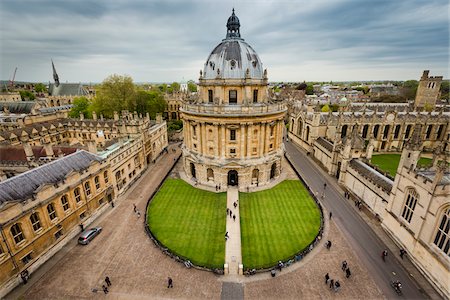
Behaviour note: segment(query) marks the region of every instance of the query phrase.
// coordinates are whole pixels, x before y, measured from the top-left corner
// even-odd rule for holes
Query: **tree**
[[[197,86],[194,81],[190,80],[191,81],[188,81],[187,85],[188,85],[187,87],[189,92],[197,92]]]
[[[85,117],[89,118],[91,114],[89,110],[90,103],[88,99],[85,97],[75,97],[73,101],[73,106],[70,112],[69,111],[69,116],[73,118],[78,118],[80,115],[82,112]]]
[[[144,114],[148,112],[151,118],[154,119],[158,113],[163,113],[167,106],[166,102],[162,93],[159,89],[154,89],[150,91],[145,91],[141,90],[137,91],[136,100],[136,112]]]
[[[415,99],[417,89],[419,82],[416,80],[408,80],[403,83],[403,86],[401,90],[401,94],[408,100]]]
[[[329,112],[330,110],[330,108],[328,104],[325,104],[321,109],[322,112]]]
[[[35,91],[38,93],[42,93],[47,92],[47,90],[46,86],[42,83],[37,83],[34,87]]]
[[[35,96],[32,92],[28,91],[19,91],[22,101],[31,101],[35,100]]]
[[[440,90],[441,94],[440,98],[441,100],[445,100],[449,101],[450,95],[450,81],[448,80],[443,80],[441,84]]]
[[[171,85],[172,90],[173,88],[173,92],[179,92],[180,90],[180,84],[178,82],[173,82]]]
[[[305,93],[308,95],[312,95],[314,94],[314,90],[313,85],[312,83],[308,83],[306,89]]]
[[[102,114],[107,118],[112,118],[114,111],[119,112],[126,109],[130,111],[136,110],[136,89],[132,79],[130,76],[114,74],[106,78],[99,87],[97,91],[96,96],[92,104],[92,110],[97,112],[98,114]]]

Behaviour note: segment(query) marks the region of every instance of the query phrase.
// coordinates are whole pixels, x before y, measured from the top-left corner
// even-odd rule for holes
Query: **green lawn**
[[[400,159],[401,155],[402,154],[381,154],[377,155],[373,155],[371,161],[372,164],[378,166],[380,169],[389,172],[393,178],[396,174]],[[418,162],[418,166],[425,166],[431,164],[432,160],[433,159],[422,157],[421,157]]]
[[[180,179],[167,179],[161,188],[150,203],[148,210],[148,223],[151,230],[155,237],[165,246],[171,249],[172,252],[187,258],[192,262],[197,265],[213,268],[223,268],[225,252],[225,243],[224,236],[226,228],[226,193],[213,193],[194,188]]]
[[[244,268],[260,268],[273,266],[280,260],[289,258],[309,245],[314,239],[320,228],[320,211],[304,186],[297,180],[287,180],[269,190],[251,193],[240,193],[241,233],[242,252]]]

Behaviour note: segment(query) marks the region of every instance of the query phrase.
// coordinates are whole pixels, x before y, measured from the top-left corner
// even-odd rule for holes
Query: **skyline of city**
[[[167,82],[197,79],[206,58],[218,37],[225,37],[225,20],[233,6],[241,22],[241,36],[255,48],[268,71],[269,81],[328,81],[401,80],[416,79],[424,69],[430,69],[432,75],[442,75],[448,79],[448,3],[442,0],[428,1],[380,1],[369,3],[357,0],[327,2],[281,1],[206,2],[201,0],[187,1],[134,1],[130,3],[122,1],[92,1],[74,2],[26,1],[18,3],[9,0],[2,2],[0,15],[1,23],[1,80],[9,80],[17,66],[16,81],[46,82],[52,79],[51,58],[54,62],[62,82],[100,82],[113,73],[130,75],[136,82]]]

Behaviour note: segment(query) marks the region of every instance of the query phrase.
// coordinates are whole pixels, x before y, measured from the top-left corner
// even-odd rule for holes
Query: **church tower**
[[[239,20],[234,11],[228,19],[226,37],[212,51],[208,57],[203,69],[200,73],[198,94],[184,103],[181,108],[184,130],[183,161],[186,178],[189,182],[211,187],[220,186],[222,191],[229,186],[236,186],[242,191],[246,191],[250,188],[262,187],[280,178],[281,164],[284,152],[283,138],[284,120],[287,109],[285,103],[269,98],[267,71],[265,70],[257,53],[241,36]]]
[[[429,70],[424,70],[421,79],[420,77],[419,85],[417,89],[415,101],[415,108],[423,108],[427,105],[433,109],[440,94],[440,87],[444,76],[429,76]]]

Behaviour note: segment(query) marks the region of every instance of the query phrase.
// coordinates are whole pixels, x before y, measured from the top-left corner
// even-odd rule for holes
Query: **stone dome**
[[[214,79],[218,78],[225,79],[242,79],[246,78],[259,79],[263,79],[264,73],[262,63],[254,49],[241,38],[239,30],[240,27],[239,20],[235,15],[233,10],[232,16],[229,17],[227,24],[227,36],[220,44],[216,46],[209,56],[205,64],[203,72],[203,79]]]

